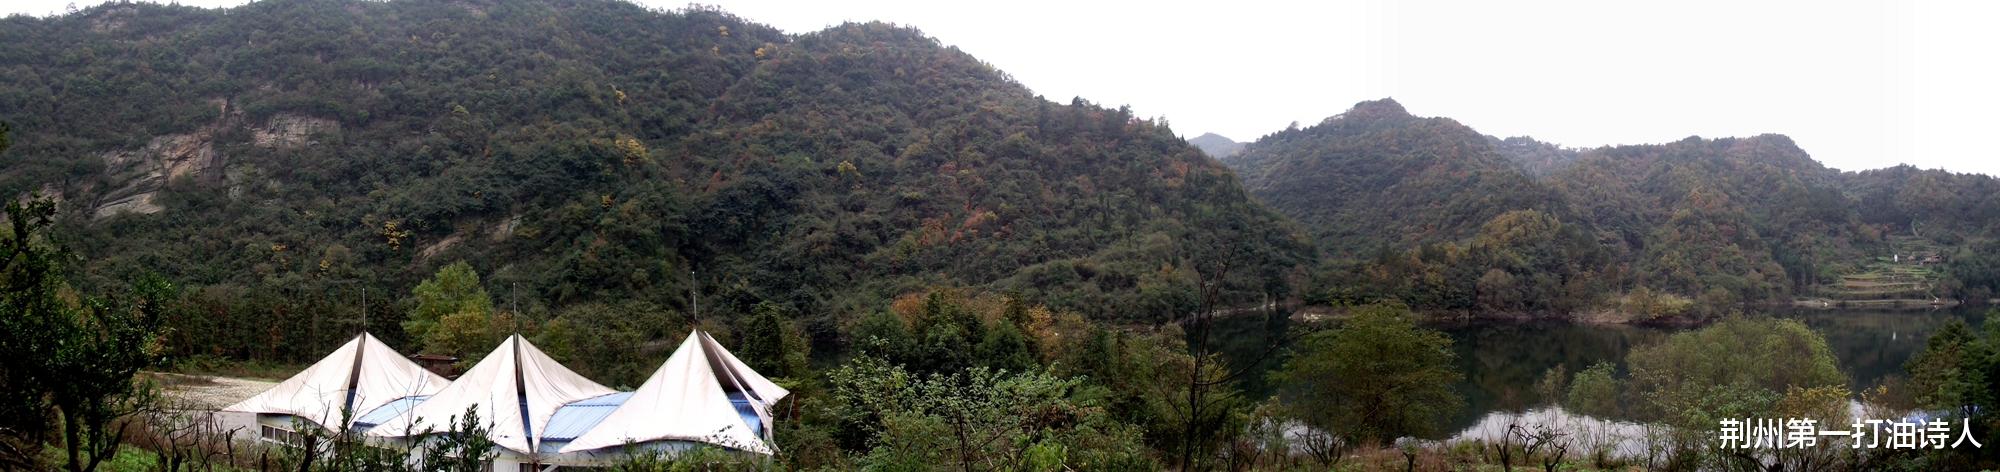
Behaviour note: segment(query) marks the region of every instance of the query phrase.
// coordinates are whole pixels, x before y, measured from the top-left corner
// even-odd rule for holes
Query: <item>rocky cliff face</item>
[[[102,157],[114,188],[102,196],[94,214],[98,219],[122,213],[152,214],[165,209],[155,202],[156,194],[166,182],[179,178],[196,178],[218,175],[223,166],[223,159],[215,150],[212,129],[199,132],[158,137],[139,149],[107,152]]]
[[[217,151],[216,139],[224,131],[239,126],[238,117],[225,111],[223,120],[192,133],[159,136],[141,148],[110,151],[101,155],[111,190],[100,195],[93,216],[100,219],[124,213],[149,214],[162,212],[166,209],[157,202],[158,193],[168,183],[182,178],[215,181],[226,179],[227,158]],[[339,124],[333,120],[299,115],[280,114],[271,118],[263,125],[251,127],[251,144],[262,148],[292,149],[315,144],[314,137],[339,130]]]
[[[331,120],[299,115],[282,114],[272,117],[265,126],[253,129],[252,141],[257,147],[294,148],[314,144],[312,137],[319,134],[333,132],[339,129],[338,123]]]

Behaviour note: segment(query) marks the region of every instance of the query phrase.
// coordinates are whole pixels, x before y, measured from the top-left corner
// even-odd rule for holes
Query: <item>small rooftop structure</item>
[[[459,373],[456,363],[461,359],[453,356],[420,353],[409,356],[411,360],[425,369],[447,378],[455,378]]]

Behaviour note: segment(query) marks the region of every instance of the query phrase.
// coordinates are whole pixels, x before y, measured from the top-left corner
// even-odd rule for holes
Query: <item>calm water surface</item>
[[[1461,431],[1492,415],[1522,413],[1541,403],[1533,385],[1545,371],[1560,364],[1573,374],[1603,360],[1619,364],[1622,373],[1624,356],[1635,347],[1659,341],[1679,329],[1543,322],[1484,322],[1465,324],[1441,324],[1430,326],[1448,334],[1453,340],[1459,366],[1465,377],[1456,387],[1467,403],[1442,431]],[[1929,335],[1954,318],[1978,328],[1984,320],[1984,307],[1935,310],[1875,311],[1813,311],[1774,314],[1803,321],[1826,339],[1855,390],[1872,387],[1889,375],[1902,375],[1902,365],[1923,346]],[[1278,355],[1251,366],[1253,359],[1290,325],[1284,313],[1267,316],[1238,316],[1217,320],[1213,338],[1217,348],[1236,365],[1268,371],[1283,363]],[[1243,389],[1255,399],[1271,395],[1274,388],[1263,376],[1247,376]]]

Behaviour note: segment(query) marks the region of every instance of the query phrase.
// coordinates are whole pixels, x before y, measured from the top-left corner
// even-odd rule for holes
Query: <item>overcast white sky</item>
[[[1140,115],[1165,117],[1185,137],[1211,131],[1246,142],[1296,121],[1306,126],[1370,98],[1393,97],[1416,115],[1451,117],[1493,136],[1527,135],[1571,147],[1668,142],[1694,135],[1708,137],[1788,134],[1817,159],[1845,171],[1902,164],[1999,175],[2000,81],[2000,2],[1766,2],[1442,1],[1284,2],[1236,1],[1208,3],[1019,0],[999,2],[706,0],[738,15],[799,34],[847,21],[879,20],[914,26],[1005,70],[1036,92],[1061,103],[1076,95],[1106,106],[1129,105]],[[68,0],[11,0],[0,11],[46,14],[63,10]],[[243,0],[181,0],[182,5],[233,5]],[[685,0],[645,0],[647,5],[677,9]]]

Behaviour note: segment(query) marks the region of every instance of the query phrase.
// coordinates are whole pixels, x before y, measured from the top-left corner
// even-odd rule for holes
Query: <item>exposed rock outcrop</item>
[[[113,7],[106,7],[95,11],[88,21],[92,31],[100,34],[117,32],[125,29],[130,20],[138,15],[138,8],[128,5]]]
[[[107,152],[103,156],[110,190],[99,198],[93,217],[103,218],[122,213],[152,214],[166,210],[156,202],[157,194],[166,183],[184,178],[226,183],[231,199],[241,196],[251,172],[233,172],[226,168],[226,158],[217,152],[214,141],[221,132],[241,125],[241,112],[231,108],[227,100],[218,98],[210,101],[221,111],[221,119],[192,133],[156,137],[142,148]],[[262,126],[250,128],[252,144],[259,147],[289,149],[316,144],[314,138],[339,130],[339,123],[329,119],[293,114],[280,114],[271,118]]]
[[[505,241],[513,236],[517,228],[520,226],[522,217],[517,214],[494,225],[489,234],[490,239],[495,242]]]
[[[426,260],[430,259],[443,252],[455,246],[464,239],[461,235],[453,234],[441,240],[422,249],[419,254],[420,258]]]
[[[288,114],[280,114],[271,118],[265,126],[253,129],[253,144],[260,147],[293,148],[314,144],[312,140],[315,135],[339,130],[339,123],[328,119]]]
[[[166,182],[183,177],[196,178],[218,175],[224,162],[213,146],[213,130],[203,130],[198,132],[157,137],[140,149],[107,152],[102,157],[114,189],[102,196],[94,213],[95,217],[100,218],[126,212],[145,214],[156,213],[165,209],[154,202],[154,197]]]
[[[100,205],[96,210],[93,216],[95,218],[104,218],[122,213],[152,214],[165,210],[162,206],[154,202],[157,192],[153,191],[132,195]]]

